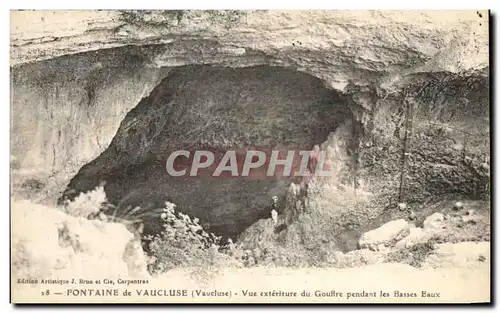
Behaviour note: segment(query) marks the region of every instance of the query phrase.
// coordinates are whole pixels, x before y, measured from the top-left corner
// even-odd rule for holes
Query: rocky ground
[[[450,251],[454,249],[470,263],[484,262],[489,258],[490,224],[490,203],[483,201],[441,201],[415,213],[412,209],[405,208],[400,215],[404,218],[395,219],[376,227],[379,221],[375,221],[370,230],[364,233],[352,232],[346,235],[351,236],[350,241],[355,243],[346,250],[335,244],[323,241],[321,236],[313,238],[317,243],[314,255],[309,258],[302,255],[300,249],[305,245],[293,246],[294,241],[287,238],[294,235],[286,232],[291,232],[283,223],[283,218],[275,227],[270,219],[261,221],[255,224],[239,236],[239,243],[251,258],[250,264],[267,264],[300,265],[302,261],[311,263],[310,258],[314,258],[320,265],[321,251],[330,250],[324,262],[334,267],[354,267],[371,264],[387,262],[405,263],[415,267],[435,266],[434,260],[432,265],[425,263],[428,258],[432,259],[443,251]],[[319,250],[317,246],[325,246]],[[457,258],[457,262],[463,262]]]
[[[40,285],[16,284],[16,279],[65,278],[70,279],[78,277],[89,279],[145,279],[149,281],[147,288],[165,288],[165,283],[172,288],[210,289],[216,286],[217,290],[253,290],[258,291],[275,289],[301,292],[305,290],[311,292],[320,291],[331,295],[327,299],[313,296],[308,298],[276,297],[260,297],[246,298],[240,293],[228,301],[274,301],[383,302],[384,298],[368,296],[362,293],[389,291],[391,301],[401,302],[426,301],[489,301],[490,261],[490,223],[488,203],[474,201],[459,203],[444,202],[439,205],[439,210],[422,219],[417,217],[407,221],[403,219],[394,220],[361,235],[358,242],[358,249],[347,252],[333,251],[331,265],[326,267],[288,267],[286,261],[291,252],[270,243],[279,241],[279,233],[270,219],[263,220],[243,234],[235,249],[243,260],[243,264],[230,266],[174,269],[160,275],[151,276],[146,269],[148,261],[142,250],[139,240],[121,224],[106,222],[71,216],[59,210],[34,204],[25,200],[14,200],[12,208],[14,228],[12,235],[12,263],[13,287],[18,301],[49,298],[39,298]],[[268,243],[267,251],[244,249],[250,242]],[[418,297],[397,297],[395,290],[407,293],[417,292]],[[421,291],[440,293],[439,297],[422,298]],[[200,298],[196,301],[223,301],[223,299]],[[343,296],[332,297],[332,290],[343,292]],[[83,301],[79,297],[69,298],[64,301]],[[65,288],[83,288],[84,285],[76,284]],[[84,301],[102,301],[95,298],[86,298]],[[147,297],[140,300],[152,301],[156,299]],[[123,298],[125,302],[131,299]]]

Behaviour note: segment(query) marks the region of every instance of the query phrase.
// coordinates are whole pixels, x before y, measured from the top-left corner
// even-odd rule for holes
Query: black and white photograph
[[[492,110],[490,47],[492,14],[487,10],[267,10],[174,9],[176,10],[10,10],[10,110],[10,302],[16,304],[45,303],[212,303],[392,303],[491,303],[492,156],[491,140]]]

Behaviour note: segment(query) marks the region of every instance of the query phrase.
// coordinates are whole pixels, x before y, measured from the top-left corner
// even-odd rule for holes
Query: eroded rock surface
[[[360,239],[358,244],[360,248],[370,248],[371,250],[378,249],[380,245],[384,246],[389,245],[394,242],[398,241],[409,235],[408,222],[402,219],[387,223],[376,229],[363,234]]]
[[[117,278],[125,276],[140,278],[149,276],[146,270],[147,262],[138,239],[121,224],[87,220],[83,217],[72,217],[56,209],[35,204],[29,201],[16,201],[12,204],[12,221],[13,225],[12,238],[12,265],[14,278],[29,279],[38,279],[42,277],[74,277],[74,273],[79,273],[80,277],[88,279]]]
[[[330,234],[363,233],[366,227],[379,226],[400,214],[394,204],[403,201],[416,210],[430,198],[455,194],[464,199],[489,199],[489,114],[488,21],[486,12],[467,11],[457,12],[304,11],[192,12],[80,12],[73,16],[66,12],[24,12],[13,12],[12,24],[13,122],[13,149],[16,183],[22,189],[28,179],[44,181],[56,176],[59,186],[74,177],[65,195],[93,189],[106,179],[106,191],[116,204],[158,205],[172,194],[185,204],[185,210],[214,225],[214,230],[237,234],[259,219],[268,217],[266,206],[273,191],[283,196],[288,186],[281,181],[218,181],[200,185],[193,180],[169,182],[162,178],[164,153],[189,143],[223,146],[282,143],[311,147],[316,144],[329,153],[328,163],[337,172],[334,178],[313,180],[309,193],[292,201],[282,201],[286,224],[297,239],[308,238],[306,246],[315,246],[314,237],[329,241]],[[360,238],[346,234],[338,244],[348,246]],[[402,157],[405,152],[407,156],[404,181],[401,185]],[[410,136],[407,132],[409,106],[413,110]],[[317,107],[324,102],[336,104]],[[51,185],[40,191],[56,189]]]

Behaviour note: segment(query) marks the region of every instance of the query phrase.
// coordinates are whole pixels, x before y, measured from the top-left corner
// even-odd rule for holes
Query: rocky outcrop
[[[75,196],[106,181],[106,192],[113,202],[128,205],[154,206],[173,194],[178,197],[179,208],[206,221],[214,230],[236,235],[268,214],[266,206],[272,194],[284,197],[288,185],[282,182],[226,181],[206,183],[165,181],[162,177],[165,153],[188,142],[202,143],[213,147],[255,144],[266,145],[275,142],[311,147],[316,144],[329,153],[328,164],[338,173],[331,179],[315,179],[307,196],[298,199],[300,206],[287,201],[287,225],[299,233],[328,240],[330,235],[353,231],[359,234],[368,226],[383,224],[382,214],[395,211],[395,203],[403,201],[415,208],[432,196],[457,194],[466,199],[487,199],[489,191],[488,22],[487,12],[307,11],[249,11],[77,12],[38,12],[20,11],[12,15],[11,53],[13,106],[13,160],[20,183],[32,177],[45,181],[49,176],[62,174],[64,185],[73,176],[65,195]],[[402,166],[402,155],[407,155],[406,166]]]
[[[435,213],[425,219],[423,225],[425,229],[442,229],[444,226],[444,218],[443,214],[439,213]]]
[[[372,250],[376,250],[380,249],[380,246],[384,247],[393,244],[409,235],[409,231],[408,224],[404,219],[400,219],[385,224],[378,228],[363,234],[360,239],[358,245],[361,249],[368,248]]]
[[[284,228],[285,217],[279,222],[280,226],[273,226],[270,218],[261,220],[244,231],[238,238],[238,246],[240,250],[249,252],[257,266],[270,264],[284,266],[299,266],[310,265],[324,267],[350,268],[389,262],[403,263],[420,268],[455,267],[477,267],[489,262],[490,237],[489,230],[489,212],[486,204],[479,202],[467,202],[466,207],[476,207],[477,212],[458,212],[452,207],[440,206],[441,211],[418,218],[424,220],[424,227],[419,227],[402,219],[390,221],[377,228],[368,231],[360,235],[356,248],[346,251],[334,234],[327,234],[324,230],[329,228],[315,220],[311,220],[311,214],[301,214],[296,221]],[[256,250],[261,252],[258,258],[253,254]],[[467,253],[467,246],[472,250]],[[317,227],[312,229],[307,227]]]
[[[488,212],[481,212],[474,215],[474,223],[463,222],[463,217],[473,216],[465,212],[455,213],[443,211],[443,213],[437,212],[426,217],[423,228],[410,225],[403,220],[393,220],[377,228],[362,234],[359,243],[359,249],[350,251],[337,257],[336,266],[341,267],[349,267],[386,262],[406,263],[420,268],[455,267],[476,267],[489,260],[490,254],[489,232],[482,227],[488,225]]]
[[[158,52],[151,57],[151,66],[175,66],[202,63],[226,63],[233,60],[233,65],[252,65],[272,63],[286,67],[293,67],[323,78],[335,89],[340,89],[354,79],[358,81],[372,82],[365,74],[376,72],[383,76],[386,72],[403,76],[407,73],[437,71],[459,72],[465,70],[488,66],[488,16],[486,11],[421,11],[417,12],[393,11],[261,11],[124,11],[38,12],[21,11],[13,13],[11,39],[13,49],[10,64],[15,65],[72,54],[130,45],[141,45]],[[249,60],[242,64],[239,60]]]
[[[431,237],[428,232],[425,232],[423,228],[413,227],[409,229],[409,233],[406,237],[399,241],[395,244],[395,247],[400,249],[405,248],[409,248],[418,244],[427,242]]]
[[[12,206],[12,269],[13,279],[38,279],[42,277],[74,277],[77,272],[80,278],[91,279],[116,278],[123,277],[147,278],[149,275],[146,270],[147,262],[138,239],[121,224],[113,223],[107,223],[95,220],[91,221],[83,217],[72,217],[59,210],[35,204],[25,200],[21,201],[15,200]]]
[[[12,150],[14,174],[18,174],[23,177],[45,178],[53,174],[65,173],[69,176],[75,174],[79,167],[96,157],[107,148],[126,113],[136,105],[168,72],[161,69],[144,69],[130,60],[132,56],[106,52],[98,52],[91,55],[64,57],[40,63],[29,64],[12,70]]]

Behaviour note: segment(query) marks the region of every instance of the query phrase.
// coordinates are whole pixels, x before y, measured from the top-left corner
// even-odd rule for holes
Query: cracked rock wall
[[[489,124],[488,89],[488,16],[486,11],[426,11],[412,12],[390,11],[260,11],[136,12],[132,11],[66,12],[36,12],[20,11],[12,13],[11,24],[12,117],[13,164],[20,173],[40,172],[42,178],[64,171],[66,181],[86,163],[98,157],[110,143],[126,114],[166,76],[171,68],[187,65],[212,65],[226,67],[276,66],[317,77],[324,86],[342,95],[356,119],[353,123],[356,140],[345,145],[337,139],[333,147],[352,150],[348,153],[340,151],[335,156],[355,155],[343,183],[376,197],[369,209],[346,209],[340,203],[331,218],[336,223],[353,228],[362,226],[396,201],[405,117],[404,101],[411,98],[415,107],[414,132],[409,148],[410,155],[405,193],[407,201],[423,202],[432,194],[457,193],[470,198],[483,198],[488,187]],[[317,206],[313,211],[325,212],[325,198],[312,198],[308,200]],[[334,182],[326,181],[324,186],[334,186]],[[328,188],[322,188],[324,194],[331,194]],[[346,187],[335,187],[339,194]],[[324,149],[333,146],[325,142]]]

